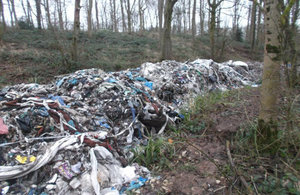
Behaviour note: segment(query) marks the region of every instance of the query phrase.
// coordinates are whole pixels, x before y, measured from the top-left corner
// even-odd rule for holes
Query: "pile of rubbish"
[[[151,179],[151,175],[148,169],[135,163],[129,163],[133,156],[132,150],[138,145],[146,145],[149,136],[163,133],[168,123],[178,123],[183,117],[178,110],[191,98],[215,89],[223,90],[237,88],[246,85],[252,85],[259,80],[260,63],[256,65],[230,61],[223,63],[217,63],[211,60],[203,60],[199,59],[192,62],[181,63],[174,61],[165,61],[158,63],[145,63],[139,68],[116,72],[105,72],[99,69],[93,69],[81,70],[71,74],[59,76],[52,84],[45,85],[33,84],[21,84],[13,86],[7,86],[0,91],[0,186],[1,194],[15,193],[26,194],[122,194],[134,189],[138,189]]]

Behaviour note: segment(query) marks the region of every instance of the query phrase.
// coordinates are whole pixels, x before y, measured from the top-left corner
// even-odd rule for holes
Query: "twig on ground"
[[[295,173],[293,174],[297,174],[295,175],[299,176],[299,174],[297,170],[296,170],[287,163],[281,159],[279,160],[288,168],[292,171]]]
[[[240,174],[239,170],[237,170],[232,159],[230,151],[230,144],[228,140],[226,140],[226,148],[227,154],[231,167],[236,174],[237,175],[238,175],[240,180],[246,189],[247,189],[248,193],[249,194],[253,195],[254,194],[252,190],[241,173]]]
[[[227,187],[228,186],[223,186],[213,191],[213,193],[217,193],[216,192],[221,190]]]
[[[251,175],[251,180],[255,190],[256,194],[259,195],[259,193],[256,186],[255,182],[252,176]]]

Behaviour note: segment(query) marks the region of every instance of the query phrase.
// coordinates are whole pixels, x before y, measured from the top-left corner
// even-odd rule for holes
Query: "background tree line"
[[[1,21],[4,29],[8,26],[18,28],[54,29],[57,31],[65,31],[72,30],[76,23],[74,16],[75,12],[74,7],[77,2],[80,10],[79,23],[79,29],[86,31],[91,38],[92,33],[101,30],[110,30],[114,32],[122,32],[143,34],[146,31],[150,30],[159,32],[161,42],[164,25],[167,0],[106,0],[102,1],[96,0],[81,0],[80,2],[67,0],[0,0]],[[251,53],[262,47],[264,39],[263,32],[264,27],[262,10],[259,8],[263,6],[262,0],[260,2],[245,0],[178,0],[172,9],[170,33],[175,34],[191,34],[194,40],[196,36],[209,35],[210,39],[210,54],[212,59],[221,59],[225,49],[232,39],[240,41],[244,40],[250,43],[251,49]]]

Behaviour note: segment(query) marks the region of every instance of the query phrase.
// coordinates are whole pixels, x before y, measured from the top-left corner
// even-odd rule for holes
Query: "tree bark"
[[[250,41],[250,31],[249,33],[250,29],[250,22],[251,14],[252,6],[249,6],[248,11],[247,28],[246,26],[246,40],[249,41]]]
[[[8,6],[9,11],[11,20],[11,27],[15,26],[14,25],[14,22],[13,15],[10,3],[10,0],[7,0]]]
[[[74,27],[73,31],[72,50],[72,60],[74,61],[78,61],[78,48],[77,44],[78,38],[80,27],[80,0],[75,0],[75,4],[74,19]]]
[[[49,30],[50,29],[52,29],[52,25],[50,13],[49,5],[49,1],[48,0],[44,0],[44,5],[47,18],[47,22]]]
[[[97,0],[95,0],[95,13],[97,25],[97,30],[101,29],[100,28],[99,17],[98,8],[98,4]]]
[[[190,33],[191,29],[191,0],[188,0],[188,13],[187,11],[188,17],[188,30]]]
[[[109,28],[111,31],[114,31],[114,22],[115,24],[114,19],[114,15],[113,11],[114,13],[113,6],[113,1],[115,0],[111,0],[109,1],[110,5],[110,23],[111,21]]]
[[[38,29],[41,29],[41,0],[35,0],[36,8],[37,16],[36,14],[37,19]]]
[[[6,30],[6,25],[4,11],[3,6],[3,2],[4,1],[0,0],[0,5],[1,19],[2,24],[3,28],[3,32],[7,31]]]
[[[57,28],[57,6],[54,2],[54,12],[51,13],[50,6],[49,4],[50,16],[52,13],[52,18],[53,18],[51,23],[52,23],[53,26],[56,30]],[[53,29],[54,28],[50,29],[53,30]]]
[[[298,74],[297,69],[297,60],[298,56],[296,47],[296,43],[297,27],[297,20],[299,16],[300,8],[299,6],[300,2],[298,1],[296,1],[293,12],[292,16],[291,25],[291,37],[289,43],[290,48],[291,52],[291,76],[290,87],[292,88],[296,87],[297,82],[299,82]]]
[[[250,34],[251,51],[251,53],[253,53],[255,45],[256,31],[256,7],[257,7],[255,2],[253,0],[251,15],[251,19]]]
[[[15,9],[15,5],[14,0],[11,0],[11,5],[14,18],[15,22],[15,26],[18,28],[19,27],[18,22],[18,20]]]
[[[208,0],[209,10],[210,16],[209,33],[210,40],[211,52],[211,58],[214,59],[215,59],[215,40],[216,22],[216,15],[217,9],[224,0],[219,0],[217,3],[217,0],[213,0],[211,3],[211,0]]]
[[[281,17],[279,9],[279,4],[278,0],[265,0],[265,16],[264,20],[265,26],[265,35],[264,58],[263,76],[262,78],[261,95],[260,99],[261,105],[259,116],[258,130],[260,131],[258,138],[259,143],[269,143],[276,136],[278,132],[276,123],[278,115],[277,103],[278,99],[278,90],[280,86],[280,60],[281,62],[280,51],[279,33],[280,19]]]
[[[31,22],[29,23],[33,23],[32,12],[31,6],[29,0],[27,0],[27,6],[28,20]]]
[[[127,31],[125,18],[124,9],[124,4],[123,0],[120,0],[121,8],[122,22],[122,30],[123,32]]]
[[[89,0],[88,7],[87,17],[88,29],[88,37],[91,38],[92,36],[92,14],[93,0]]]
[[[117,1],[113,0],[113,18],[114,32],[118,32],[118,22],[116,14],[116,2]]]
[[[68,20],[67,13],[66,0],[63,1],[64,12],[65,20],[64,24],[64,28],[68,30]]]
[[[192,15],[192,32],[193,44],[195,44],[196,29],[196,0],[194,0]]]
[[[164,17],[164,32],[162,41],[161,54],[161,60],[170,59],[171,59],[172,55],[172,51],[171,34],[171,25],[173,8],[177,0],[169,0],[167,1],[166,1]]]
[[[159,27],[159,37],[160,43],[162,43],[163,27],[163,14],[164,4],[164,0],[158,0],[158,11]],[[161,44],[160,45],[161,47]]]
[[[234,38],[236,36],[237,28],[237,19],[238,5],[238,1],[240,0],[235,0],[234,3],[234,9],[232,25],[232,34]]]
[[[200,9],[199,13],[200,19],[200,34],[203,35],[204,33],[204,22],[205,18],[204,5],[204,0],[200,0]]]
[[[29,20],[27,12],[25,8],[24,1],[25,0],[21,0],[21,4],[25,17],[27,22],[30,22],[30,20]]]
[[[105,3],[103,7],[104,16],[102,18],[102,24],[104,29],[107,29],[108,27],[108,23],[107,10],[106,5],[107,7],[106,0]]]
[[[186,33],[187,31],[187,25],[186,22],[187,24],[186,17],[186,7],[185,0],[183,0],[182,12],[183,20],[183,32]]]
[[[211,18],[210,19],[210,24],[209,28],[210,30],[209,35],[210,33],[210,38],[211,54],[211,58],[214,59],[215,51],[215,30],[216,12],[215,8],[212,8],[211,12],[210,13]]]
[[[216,20],[217,30],[216,28],[217,33],[216,33],[218,37],[220,33],[221,16],[221,8],[222,10],[221,5],[218,10],[217,8],[217,16]]]
[[[144,18],[143,11],[143,2],[142,0],[138,0],[138,5],[139,19],[140,24],[139,25],[140,27],[139,28],[140,34],[142,34],[144,30],[143,23]]]
[[[64,26],[63,15],[62,5],[60,4],[62,4],[61,0],[56,0],[57,5],[57,9],[59,22],[59,26],[60,30],[64,30]]]
[[[256,46],[257,48],[260,44],[261,46],[262,40],[262,32],[261,21],[261,17],[262,13],[261,9],[258,9],[258,13],[257,26],[257,35],[256,42]],[[260,0],[260,5],[261,7],[261,3],[262,3]]]
[[[128,27],[128,33],[130,34],[132,31],[132,26],[131,23],[132,25],[131,20],[131,11],[130,0],[127,0],[127,13]]]

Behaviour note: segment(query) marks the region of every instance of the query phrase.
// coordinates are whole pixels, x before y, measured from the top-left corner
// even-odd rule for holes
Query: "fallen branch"
[[[294,174],[298,176],[299,176],[299,174],[297,170],[296,170],[287,163],[281,159],[279,160],[288,168],[292,171],[293,171]]]
[[[240,180],[246,189],[247,189],[248,193],[249,194],[253,195],[254,194],[252,190],[241,173],[240,172],[235,166],[231,156],[230,149],[230,143],[227,139],[226,141],[226,149],[228,158],[232,169],[235,173],[237,175],[238,175]]]

